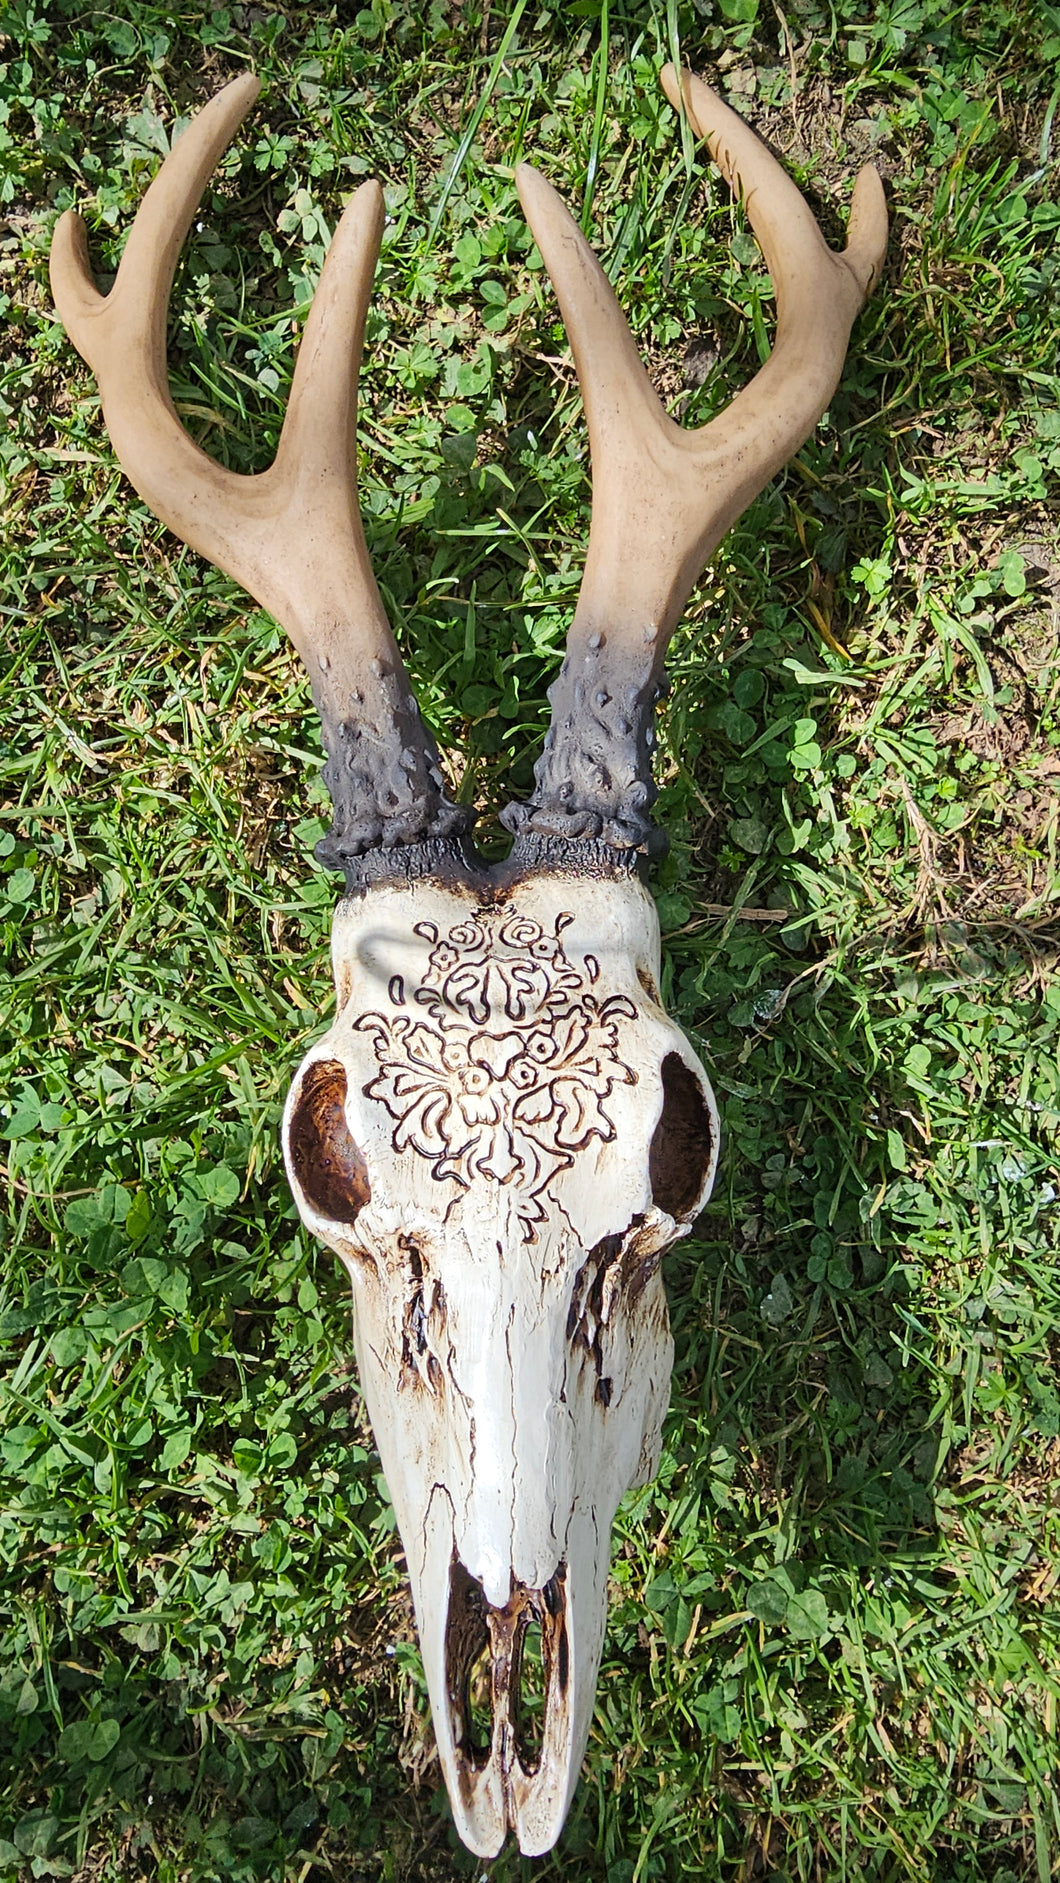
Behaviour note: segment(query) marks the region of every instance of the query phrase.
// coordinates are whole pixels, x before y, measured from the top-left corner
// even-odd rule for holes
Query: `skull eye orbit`
[[[305,1072],[290,1124],[289,1147],[291,1162],[307,1200],[319,1214],[338,1224],[351,1225],[371,1195],[365,1160],[347,1126],[345,1112],[347,1085],[345,1069],[337,1060],[314,1061]]]
[[[714,1148],[714,1125],[699,1082],[680,1054],[670,1052],[663,1060],[661,1071],[664,1098],[662,1113],[651,1140],[649,1170],[653,1202],[676,1220],[689,1218],[695,1211],[702,1196]]]

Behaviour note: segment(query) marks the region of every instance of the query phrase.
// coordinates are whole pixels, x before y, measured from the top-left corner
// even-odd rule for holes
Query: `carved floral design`
[[[430,1162],[435,1180],[451,1178],[467,1187],[477,1176],[517,1187],[519,1211],[528,1223],[544,1219],[540,1195],[592,1140],[612,1141],[615,1129],[605,1104],[616,1084],[635,1084],[637,1075],[618,1055],[618,1020],[637,1018],[633,1001],[619,994],[599,999],[593,990],[600,968],[591,954],[580,965],[568,959],[560,937],[574,916],[560,913],[551,934],[508,904],[453,926],[444,937],[433,922],[418,923],[414,932],[431,945],[423,978],[409,996],[398,975],[390,983],[391,1014],[366,1013],[355,1024],[372,1037],[380,1073],[364,1087],[367,1096],[381,1101],[395,1122],[394,1151],[412,1150]]]

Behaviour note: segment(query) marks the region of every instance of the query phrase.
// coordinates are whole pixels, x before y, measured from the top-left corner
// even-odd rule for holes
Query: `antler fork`
[[[619,304],[599,263],[555,191],[526,163],[516,171],[520,199],[557,293],[583,392],[593,471],[592,517],[585,570],[561,674],[551,689],[552,726],[530,804],[509,806],[503,820],[514,831],[597,839],[616,847],[659,847],[647,813],[655,794],[651,774],[652,714],[662,681],[665,651],[696,579],[730,526],[811,432],[838,384],[852,323],[880,270],[886,245],[887,213],[879,175],[867,165],[856,180],[845,252],[829,251],[806,201],[752,130],[699,79],[668,64],[660,77],[670,103],[685,112],[731,186],[741,194],[774,281],[777,305],[777,341],[759,372],[722,413],[695,431],[669,420],[654,392]]]
[[[137,491],[173,532],[238,581],[286,628],[308,671],[329,757],[325,777],[335,808],[334,828],[318,849],[322,860],[337,867],[367,852],[458,835],[471,827],[474,813],[446,801],[436,746],[421,719],[368,559],[357,495],[356,436],[357,386],[368,300],[383,231],[383,196],[378,182],[369,179],[355,192],[335,232],[308,317],[276,458],[267,472],[243,477],[221,468],[192,442],[173,407],[166,366],[166,313],[177,260],[205,183],[259,91],[259,80],[247,73],[231,82],[206,105],[174,146],[141,204],[112,289],[104,299],[92,283],[83,220],[70,210],[56,224],[50,263],[54,300],[68,332],[99,381],[105,420],[118,458]]]
[[[516,833],[599,840],[618,849],[658,847],[650,819],[652,718],[668,643],[700,570],[726,531],[813,428],[838,382],[851,325],[880,268],[888,220],[879,176],[867,165],[856,180],[846,251],[830,252],[801,194],[748,126],[697,78],[666,66],[661,83],[743,198],[777,288],[777,339],[768,361],[725,411],[696,431],[669,420],[651,386],[621,309],[597,260],[556,193],[528,163],[516,170],[520,198],[558,294],[584,396],[594,479],[593,511],[585,571],[562,672],[552,689],[553,722],[530,804],[509,806],[503,820]],[[333,867],[375,850],[463,835],[474,814],[446,800],[436,748],[421,719],[369,565],[357,498],[356,401],[367,301],[381,240],[382,192],[373,180],[356,191],[336,231],[306,326],[279,448],[270,470],[249,478],[225,472],[192,443],[172,406],[165,363],[165,318],[176,261],[206,180],[258,92],[258,80],[244,74],[216,96],[181,137],[144,198],[110,295],[101,298],[92,282],[83,222],[69,210],[57,224],[51,258],[53,294],[68,331],[99,379],[106,422],[121,463],[141,495],[174,532],[234,577],[283,623],[306,664],[323,727],[336,824],[318,852]]]

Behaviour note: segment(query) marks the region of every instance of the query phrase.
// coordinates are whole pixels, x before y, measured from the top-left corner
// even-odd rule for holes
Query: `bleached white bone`
[[[487,887],[385,885],[340,904],[332,937],[339,1015],[308,1056],[293,1084],[283,1124],[289,1175],[303,1220],[341,1256],[353,1283],[358,1368],[406,1551],[439,1751],[460,1833],[479,1855],[496,1855],[510,1824],[526,1854],[548,1850],[561,1828],[588,1734],[604,1626],[610,1526],[622,1493],[655,1472],[673,1352],[659,1265],[663,1251],[689,1228],[713,1182],[718,1136],[715,1104],[699,1061],[658,1002],[659,940],[654,904],[639,882],[539,874],[490,898]],[[528,1625],[540,1627],[546,1682],[542,1740],[532,1742],[520,1717],[520,1655]],[[492,1657],[490,1744],[474,1745],[467,1683],[484,1646]]]

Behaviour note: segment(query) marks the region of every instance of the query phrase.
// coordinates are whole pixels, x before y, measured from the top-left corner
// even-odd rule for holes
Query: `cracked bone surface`
[[[298,1069],[285,1112],[283,1149],[301,1217],[339,1256],[351,1277],[359,1372],[406,1552],[439,1751],[458,1831],[476,1854],[496,1855],[510,1830],[528,1856],[549,1850],[561,1831],[587,1740],[605,1624],[610,1525],[623,1492],[655,1471],[673,1354],[659,1261],[690,1228],[714,1181],[719,1121],[704,1068],[659,1003],[659,929],[641,873],[660,839],[650,820],[652,726],[666,646],[701,567],[728,527],[815,425],[839,378],[851,324],[883,258],[887,217],[875,172],[858,177],[845,253],[829,252],[801,195],[747,126],[697,79],[666,67],[661,82],[745,202],[777,287],[775,352],[727,411],[697,432],[683,432],[661,411],[606,276],[558,196],[525,164],[518,190],[561,302],[583,391],[593,460],[594,504],[587,565],[532,800],[503,814],[517,841],[507,862],[487,867],[468,839],[474,814],[447,799],[435,743],[422,722],[372,575],[356,501],[356,391],[366,311],[383,221],[378,184],[358,189],[336,230],[307,323],[276,461],[265,474],[240,478],[219,468],[187,438],[167,391],[165,315],[176,259],[209,174],[258,91],[248,74],[218,93],[175,144],[145,198],[109,296],[92,286],[83,227],[69,211],[56,225],[52,292],[71,337],[96,372],[111,440],[131,481],[173,531],[243,583],[284,624],[307,665],[323,727],[335,825],[318,853],[347,874],[332,933],[337,1016]]]
[[[653,901],[637,880],[538,873],[513,884],[387,885],[341,903],[332,933],[339,1015],[301,1067],[288,1101],[284,1130],[290,1179],[304,1221],[340,1255],[353,1281],[358,1368],[407,1555],[438,1746],[461,1834],[480,1855],[496,1853],[510,1823],[525,1853],[548,1850],[561,1827],[587,1738],[605,1619],[609,1529],[621,1494],[654,1474],[673,1352],[659,1266],[663,1251],[689,1227],[713,1181],[718,1130],[711,1090],[693,1052],[658,1003],[659,941]],[[540,1628],[546,1694],[536,1738],[520,1686],[527,1627]],[[476,1744],[468,1686],[484,1649],[491,1662],[485,1736]]]

